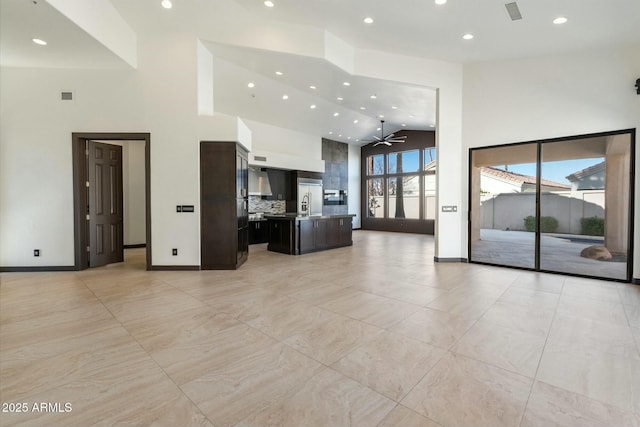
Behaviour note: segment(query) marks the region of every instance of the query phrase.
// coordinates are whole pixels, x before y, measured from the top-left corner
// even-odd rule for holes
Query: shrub
[[[604,218],[595,217],[591,217],[581,218],[581,234],[585,235],[600,236],[604,236]]]
[[[524,223],[526,231],[531,232],[535,231],[535,217],[533,216],[526,216],[528,217],[524,218]]]
[[[543,216],[540,221],[541,228],[541,232],[546,233],[552,233],[556,231],[558,227],[558,222],[555,217]],[[532,232],[535,231],[536,222],[536,218],[533,216],[527,216],[524,220],[525,227],[526,231]]]

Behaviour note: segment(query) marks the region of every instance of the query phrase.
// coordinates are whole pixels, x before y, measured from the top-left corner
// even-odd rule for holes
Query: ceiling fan
[[[402,136],[394,137],[394,133],[384,136],[384,120],[380,120],[381,124],[380,130],[381,132],[381,137],[373,136],[374,140],[370,140],[365,142],[374,142],[373,147],[383,144],[389,146],[390,146],[394,143],[403,142],[408,137]]]

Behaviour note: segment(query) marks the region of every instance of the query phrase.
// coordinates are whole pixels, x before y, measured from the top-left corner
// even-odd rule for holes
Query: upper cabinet
[[[267,196],[267,200],[287,200],[291,198],[290,185],[290,173],[291,172],[277,169],[267,169],[267,173],[271,187],[272,196]]]

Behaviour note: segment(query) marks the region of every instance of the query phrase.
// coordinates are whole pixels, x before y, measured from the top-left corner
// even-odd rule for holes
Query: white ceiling
[[[513,0],[450,0],[444,5],[436,5],[434,0],[395,0],[391,1],[353,0],[273,0],[276,7],[266,8],[261,0],[237,0],[251,12],[270,20],[313,26],[326,29],[356,47],[388,51],[414,56],[420,56],[456,62],[469,62],[534,56],[640,42],[640,0],[517,0],[523,19],[512,22],[504,6]],[[552,24],[552,20],[559,16],[568,17],[568,23],[560,26]],[[460,38],[466,33],[474,33],[474,40],[465,41]],[[374,18],[374,23],[370,25],[362,23],[365,16]]]
[[[228,13],[240,13],[268,26],[277,26],[278,22],[327,30],[353,46],[463,63],[553,54],[618,45],[640,43],[640,0],[518,0],[524,20],[511,21],[504,6],[510,0],[450,0],[444,5],[436,5],[433,0],[396,0],[392,1],[352,0],[273,0],[276,7],[266,8],[261,0],[173,0],[174,8],[168,11],[160,7],[160,0],[111,0],[126,21],[137,31],[161,31],[170,27],[193,31],[200,36],[204,26],[217,22]],[[435,122],[435,91],[431,88],[351,76],[328,62],[320,59],[212,43],[206,43],[215,57],[214,88],[216,111],[357,144],[375,134],[380,114],[385,115],[385,134],[402,128],[401,124],[407,124],[406,129],[430,129]],[[124,62],[42,0],[0,0],[0,65],[5,66],[92,68],[127,67]],[[552,20],[561,14],[570,20],[564,25],[553,25]],[[46,47],[36,46],[30,41],[35,36],[50,42]],[[466,33],[474,33],[475,39],[466,41],[460,37]],[[366,15],[376,21],[369,25],[362,23]],[[257,85],[252,91],[246,86],[250,80]],[[285,75],[276,76],[277,69]],[[348,80],[352,86],[342,86]]]
[[[126,63],[43,0],[0,0],[0,62],[1,66],[22,67],[67,68],[91,68],[98,69],[127,67]],[[39,46],[32,42],[32,38],[39,38],[48,42],[47,46]]]
[[[217,112],[244,117],[271,124],[282,126],[350,143],[361,143],[375,135],[379,136],[380,119],[385,120],[384,134],[402,129],[429,130],[435,126],[436,91],[430,88],[383,80],[353,76],[333,65],[326,60],[270,51],[209,43],[207,45],[214,57],[214,107]],[[255,83],[254,89],[247,86],[249,82]],[[287,95],[289,99],[283,100],[283,95]]]

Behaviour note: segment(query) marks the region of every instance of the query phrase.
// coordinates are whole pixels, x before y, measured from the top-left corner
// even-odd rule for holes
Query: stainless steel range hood
[[[272,192],[267,172],[263,171],[257,170],[250,168],[249,171],[249,195],[266,196],[271,196]]]

